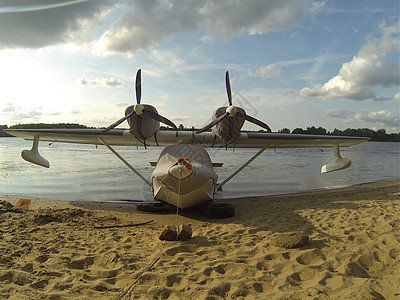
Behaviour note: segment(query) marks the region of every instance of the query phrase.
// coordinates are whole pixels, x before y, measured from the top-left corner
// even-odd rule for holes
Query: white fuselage
[[[161,153],[154,171],[152,175],[152,185],[154,198],[171,204],[180,208],[186,208],[200,205],[213,199],[215,192],[215,187],[217,183],[217,175],[214,170],[211,160],[207,152],[201,145],[183,144],[179,144],[166,147]],[[185,165],[178,160],[182,157],[190,158],[190,171]]]

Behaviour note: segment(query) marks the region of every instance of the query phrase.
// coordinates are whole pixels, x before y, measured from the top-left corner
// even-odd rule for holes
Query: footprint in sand
[[[68,263],[68,267],[71,269],[77,269],[82,270],[87,268],[94,263],[94,257],[84,257],[86,258],[78,259],[74,260]]]
[[[179,284],[181,282],[182,278],[183,275],[179,273],[175,273],[166,276],[166,285],[169,287],[171,287],[175,285],[175,284]]]
[[[338,270],[341,273],[345,275],[350,276],[361,278],[370,278],[369,274],[357,263],[351,261],[339,267]]]
[[[302,265],[311,265],[315,266],[320,265],[326,261],[326,259],[321,250],[317,249],[310,249],[312,250],[307,250],[300,254],[296,259],[297,262]]]
[[[174,256],[179,253],[193,253],[198,249],[197,245],[180,245],[182,246],[173,247],[169,249],[166,250],[165,253],[170,256]]]

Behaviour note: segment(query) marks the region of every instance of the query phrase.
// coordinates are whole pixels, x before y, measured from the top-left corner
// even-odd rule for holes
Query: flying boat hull
[[[207,202],[214,198],[215,188],[217,181],[217,175],[214,170],[211,160],[208,154],[201,145],[183,144],[179,144],[166,147],[161,153],[155,169],[152,175],[152,186],[155,199],[171,204],[180,208],[187,208],[197,206]],[[190,159],[190,168],[177,162],[183,157]]]

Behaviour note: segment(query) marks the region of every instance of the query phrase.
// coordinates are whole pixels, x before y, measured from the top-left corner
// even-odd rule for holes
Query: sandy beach
[[[225,219],[212,219],[204,217],[196,210],[182,211],[178,218],[175,213],[159,214],[139,212],[133,203],[70,202],[53,200],[31,199],[30,209],[22,212],[10,211],[6,208],[20,200],[1,197],[0,224],[0,299],[116,299],[128,290],[122,299],[400,299],[400,180],[365,184],[342,189],[297,194],[223,200],[236,206],[236,216]],[[303,247],[289,249],[275,246],[270,242],[272,234],[298,231],[308,236],[310,240]],[[194,234],[189,241],[162,241],[157,238],[165,225],[172,225],[189,223]]]

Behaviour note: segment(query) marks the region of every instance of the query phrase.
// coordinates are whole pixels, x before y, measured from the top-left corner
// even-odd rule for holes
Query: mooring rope
[[[181,183],[181,178],[180,178],[178,180],[178,194],[177,203],[176,220],[176,234],[177,232],[176,236],[176,240],[178,240],[179,230],[179,220],[178,222],[179,214],[180,197]],[[182,173],[182,170],[180,170],[180,175],[179,177],[181,177]]]

